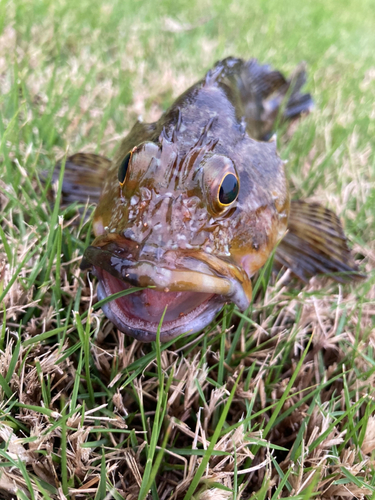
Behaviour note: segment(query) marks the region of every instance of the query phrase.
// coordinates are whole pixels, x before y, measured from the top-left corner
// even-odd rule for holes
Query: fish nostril
[[[133,230],[129,228],[125,230],[123,234],[124,234],[124,237],[128,239],[133,240],[135,239],[135,235]]]
[[[155,255],[156,261],[161,261],[163,257],[165,252],[162,248],[158,247],[157,247]]]
[[[147,260],[151,260],[155,262],[160,262],[162,259],[164,255],[165,251],[160,247],[156,245],[148,244],[146,244],[140,249],[139,254],[139,259],[142,260],[142,259]]]

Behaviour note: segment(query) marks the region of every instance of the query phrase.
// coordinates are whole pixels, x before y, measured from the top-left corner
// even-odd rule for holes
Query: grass
[[[246,499],[375,498],[375,406],[374,402],[375,350],[375,234],[374,93],[375,85],[373,0],[331,0],[301,3],[294,0],[244,1],[129,1],[0,1],[0,294],[2,325],[0,329],[0,498],[38,499]],[[55,161],[67,152],[93,151],[112,157],[119,141],[140,113],[149,121],[156,119],[175,97],[204,74],[216,60],[230,55],[255,57],[289,73],[300,60],[306,60],[310,71],[307,86],[317,103],[314,113],[290,129],[279,130],[278,145],[281,156],[287,160],[292,196],[314,199],[339,213],[361,269],[369,273],[366,283],[343,286],[315,279],[305,287],[282,276],[275,282],[267,268],[253,285],[259,292],[246,315],[228,305],[217,321],[201,333],[162,344],[143,345],[117,332],[101,313],[93,284],[79,270],[80,257],[91,240],[90,219],[81,214],[93,207],[61,207],[59,186],[52,202],[49,184],[39,182],[41,171],[52,172]]]

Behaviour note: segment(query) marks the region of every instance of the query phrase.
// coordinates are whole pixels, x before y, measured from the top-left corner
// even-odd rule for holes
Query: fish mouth
[[[216,257],[201,251],[193,253],[183,252],[167,252],[160,261],[147,260],[135,258],[133,250],[122,243],[120,246],[113,242],[100,246],[90,246],[86,249],[81,265],[81,270],[90,270],[98,279],[97,297],[100,301],[116,293],[135,287],[153,287],[133,292],[108,302],[102,308],[105,314],[119,330],[143,342],[155,341],[160,321],[165,311],[160,331],[160,341],[167,341],[183,333],[190,334],[195,333],[208,325],[226,302],[233,302],[243,311],[249,306],[251,298],[251,282],[241,269]]]

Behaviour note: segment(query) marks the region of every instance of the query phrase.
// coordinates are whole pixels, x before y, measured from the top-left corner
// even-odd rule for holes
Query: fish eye
[[[153,159],[158,160],[160,157],[161,149],[159,144],[149,141],[145,141],[132,148],[123,158],[119,165],[118,172],[118,179],[120,187],[121,188],[125,187],[129,192],[136,189],[139,185],[141,179],[147,172]]]
[[[129,163],[133,153],[133,151],[129,151],[121,163],[118,172],[118,178],[121,188],[124,185]]]
[[[221,206],[226,207],[232,204],[237,198],[239,191],[239,184],[237,176],[230,172],[225,174],[219,186],[218,193],[218,205]]]
[[[204,157],[203,161],[201,161],[200,166],[203,172],[202,186],[204,191],[208,207],[212,215],[222,216],[233,204],[237,200],[240,189],[240,180],[234,163],[229,157],[219,154],[211,154]]]

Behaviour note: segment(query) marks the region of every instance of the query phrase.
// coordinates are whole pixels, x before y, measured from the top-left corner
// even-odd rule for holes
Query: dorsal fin
[[[307,93],[301,93],[301,89],[306,81],[306,68],[304,63],[299,64],[289,79],[285,78],[283,74],[267,65],[260,65],[255,58],[243,64],[239,79],[241,98],[243,102],[249,133],[255,139],[266,140],[272,135],[276,122],[281,120],[291,120],[303,114],[309,113],[313,107],[313,101],[311,95]]]
[[[306,81],[306,64],[300,63],[290,77],[286,78],[280,71],[272,69],[269,65],[261,65],[255,58],[246,61],[230,57],[218,62],[207,74],[203,85],[224,85],[231,95],[235,96],[234,101],[239,116],[244,116],[247,131],[250,137],[259,140],[267,140],[273,133],[278,121],[293,119],[303,114],[309,113],[313,107],[313,101],[310,93],[302,93],[301,90]]]

